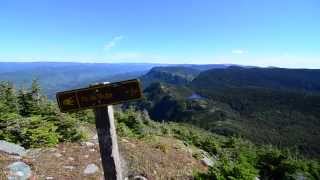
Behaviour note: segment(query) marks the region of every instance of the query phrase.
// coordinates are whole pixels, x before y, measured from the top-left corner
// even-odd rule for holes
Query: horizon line
[[[320,68],[316,68],[296,67],[289,67],[271,66],[273,65],[268,66],[250,65],[237,64],[227,63],[214,63],[210,64],[206,63],[205,64],[197,63],[162,63],[142,62],[91,62],[71,61],[0,61],[0,65],[2,63],[63,63],[86,64],[142,64],[156,65],[173,66],[193,65],[203,66],[210,65],[217,65],[234,66],[244,67],[251,68],[271,68],[290,69],[301,69],[320,70]]]

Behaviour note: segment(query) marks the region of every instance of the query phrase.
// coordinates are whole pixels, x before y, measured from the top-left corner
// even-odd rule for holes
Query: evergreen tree
[[[40,86],[37,79],[35,79],[32,81],[31,90],[32,98],[34,103],[38,106],[39,106],[42,98],[41,95],[41,91]]]
[[[19,90],[18,97],[18,102],[20,107],[19,110],[20,115],[25,116],[36,115],[40,115],[41,113],[42,106],[44,102],[43,103],[44,98],[42,98],[40,86],[37,81],[38,80],[33,80],[32,83],[31,88],[29,91],[24,89],[23,88]]]
[[[18,93],[19,112],[20,115],[23,116],[30,116],[32,112],[32,98],[31,94],[24,89],[20,89]]]
[[[2,109],[0,109],[2,111],[4,111],[10,113],[17,113],[18,111],[17,102],[17,98],[15,90],[13,85],[11,84],[13,83],[5,82],[1,82],[0,85],[0,100],[2,103]]]
[[[30,89],[29,95],[31,99],[31,113],[37,115],[41,113],[41,108],[43,101],[42,101],[43,99],[41,93],[41,89],[37,79],[34,79],[32,82],[31,87],[31,91]]]

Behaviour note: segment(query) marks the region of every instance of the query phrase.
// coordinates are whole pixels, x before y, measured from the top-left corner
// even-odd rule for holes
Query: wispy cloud
[[[105,50],[109,50],[114,47],[117,46],[115,45],[125,37],[121,35],[119,36],[113,37],[112,40],[111,40],[107,43],[105,44],[104,48]]]
[[[247,50],[239,49],[234,49],[233,51],[232,49],[232,54],[246,54],[249,52]]]

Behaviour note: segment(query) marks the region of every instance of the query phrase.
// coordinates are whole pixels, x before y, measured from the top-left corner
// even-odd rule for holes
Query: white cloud
[[[105,44],[104,48],[105,50],[109,50],[114,47],[115,47],[117,43],[123,39],[124,37],[120,35],[120,36],[113,37],[112,40],[111,40],[106,44]]]
[[[239,49],[234,49],[233,51],[232,49],[232,54],[246,54],[249,52],[247,50]]]

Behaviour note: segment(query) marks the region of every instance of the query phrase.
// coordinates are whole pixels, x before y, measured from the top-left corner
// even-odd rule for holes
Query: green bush
[[[27,119],[27,124],[22,128],[21,132],[21,136],[25,139],[21,142],[24,147],[30,148],[28,147],[35,147],[52,146],[58,143],[59,141],[59,134],[56,132],[57,128],[53,123],[49,122],[44,123],[43,119],[40,118],[42,117],[32,117]]]
[[[32,116],[27,118],[22,117],[15,119],[7,119],[5,123],[5,128],[0,128],[0,138],[8,141],[20,144],[27,148],[34,147],[53,146],[59,142],[70,141],[77,141],[85,137],[78,129],[76,121],[68,116],[64,118],[59,118],[55,116],[48,117],[38,116]]]
[[[21,89],[17,94],[15,90],[9,83],[0,83],[0,139],[19,144],[27,148],[36,147],[52,146],[60,142],[69,141],[77,141],[84,138],[84,134],[79,130],[79,121],[68,114],[62,114],[54,103],[49,101],[43,96],[40,93],[40,89],[36,81],[34,81],[30,90]]]
[[[73,142],[74,141],[78,141],[84,138],[85,136],[79,129],[80,124],[78,121],[67,114],[58,114],[60,115],[53,116],[49,116],[45,118],[46,121],[51,122],[57,127],[56,132],[60,135],[59,140],[60,142],[69,141]]]
[[[94,123],[95,123],[95,119],[94,114],[92,110],[83,110],[81,111],[76,112],[72,113],[71,112],[71,116],[76,119],[83,122]]]
[[[296,179],[297,175],[301,175],[309,179],[319,179],[320,167],[318,162],[310,160],[299,159],[289,153],[284,153],[277,149],[268,147],[262,150],[259,153],[257,166],[260,170],[260,176],[269,179]]]
[[[218,153],[219,147],[218,143],[214,140],[215,139],[209,138],[207,136],[207,138],[199,140],[195,143],[196,146],[206,151],[212,155],[214,155]]]
[[[123,136],[130,137],[134,136],[134,135],[130,128],[123,122],[119,122],[116,127],[117,133],[119,136]]]
[[[222,180],[252,180],[256,177],[258,176],[258,170],[254,168],[254,166],[247,161],[245,157],[241,157],[237,160],[234,160],[226,155],[220,157],[220,160],[216,162],[214,166],[209,168],[208,173],[204,174],[197,174],[194,179],[203,179]]]
[[[309,177],[310,177],[315,180],[318,179],[320,179],[320,161],[310,161],[307,165],[307,172],[309,173]]]
[[[115,115],[117,122],[117,124],[119,131],[123,131],[119,133],[129,134],[127,135],[133,135],[141,137],[145,136],[148,134],[146,130],[145,120],[141,113],[139,112],[137,112],[132,109],[129,110],[124,112],[117,112]],[[129,130],[130,128],[130,132]]]

